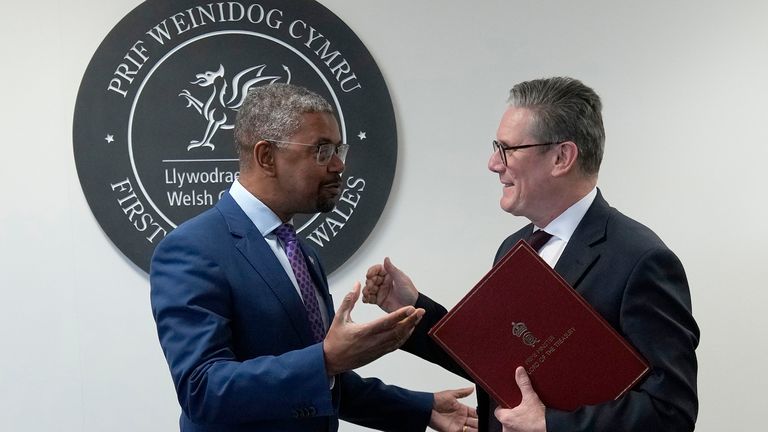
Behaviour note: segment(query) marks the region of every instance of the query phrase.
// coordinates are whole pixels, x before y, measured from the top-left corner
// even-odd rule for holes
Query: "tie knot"
[[[294,227],[290,223],[286,223],[281,225],[274,230],[275,235],[285,244],[297,242],[297,236]]]
[[[539,251],[543,245],[547,243],[547,242],[553,235],[542,230],[537,230],[531,234],[526,240],[529,244],[534,250]]]

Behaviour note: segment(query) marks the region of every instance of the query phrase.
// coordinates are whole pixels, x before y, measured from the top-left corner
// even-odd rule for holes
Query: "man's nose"
[[[501,173],[505,168],[502,160],[498,150],[492,153],[489,159],[488,164],[488,169],[493,172],[497,173]]]
[[[345,163],[337,154],[333,154],[328,164],[328,171],[340,173],[344,171],[345,167]]]

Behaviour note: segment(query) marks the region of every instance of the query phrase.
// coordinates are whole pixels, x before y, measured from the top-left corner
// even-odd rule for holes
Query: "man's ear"
[[[574,142],[570,141],[566,141],[559,144],[556,150],[555,161],[553,169],[553,176],[560,176],[565,175],[573,170],[577,169],[577,161],[579,154],[578,148]]]
[[[273,176],[275,173],[275,153],[277,149],[276,147],[267,141],[261,140],[254,145],[252,152],[252,156],[255,166],[259,168],[263,172],[268,175]]]

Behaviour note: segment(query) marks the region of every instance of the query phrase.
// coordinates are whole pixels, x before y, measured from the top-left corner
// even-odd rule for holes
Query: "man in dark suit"
[[[345,297],[335,316],[324,270],[316,253],[297,239],[291,221],[296,213],[330,212],[339,196],[347,146],[341,142],[339,127],[330,105],[321,97],[303,88],[280,83],[252,89],[239,111],[234,131],[240,163],[240,176],[215,207],[179,226],[156,247],[150,274],[152,307],[160,342],[168,362],[182,410],[180,429],[193,432],[278,431],[337,431],[339,418],[376,429],[398,431],[423,431],[428,425],[439,430],[458,430],[470,420],[476,421],[476,413],[456,400],[470,393],[472,388],[433,394],[414,392],[358,376],[353,370],[401,346],[424,312],[409,305],[370,323],[354,324],[349,316],[361,290],[359,284]]]
[[[527,239],[534,231],[543,230],[535,237],[544,237],[539,254],[620,333],[649,361],[652,370],[644,380],[618,400],[565,412],[545,407],[539,399],[523,367],[516,365],[516,381],[523,395],[521,405],[511,409],[496,408],[486,393],[478,390],[478,410],[481,431],[575,432],[580,431],[690,431],[694,429],[698,408],[696,384],[697,362],[695,354],[700,332],[692,315],[690,295],[686,277],[681,262],[651,230],[609,206],[596,186],[604,145],[604,135],[600,99],[594,91],[577,80],[566,78],[550,78],[520,83],[511,90],[507,109],[500,122],[488,168],[498,174],[503,188],[500,207],[511,214],[527,218],[532,223],[505,239],[495,257],[498,262],[519,239]],[[426,333],[446,312],[445,308],[418,292],[410,279],[386,258],[384,264],[371,267],[363,294],[365,302],[378,304],[385,310],[394,310],[396,306],[411,305],[425,309],[425,316],[402,348],[466,377],[464,371],[429,338]]]

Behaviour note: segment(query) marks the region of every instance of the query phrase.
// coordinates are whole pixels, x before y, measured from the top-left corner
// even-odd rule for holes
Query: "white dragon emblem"
[[[214,151],[216,145],[211,141],[216,132],[220,129],[233,129],[237,110],[240,108],[250,88],[260,83],[267,81],[271,84],[284,78],[286,83],[290,83],[291,75],[290,70],[284,64],[285,77],[277,75],[265,76],[264,71],[267,65],[263,64],[245,69],[234,76],[230,83],[225,77],[225,68],[220,64],[218,71],[209,71],[195,75],[197,80],[190,82],[201,87],[213,87],[206,101],[195,98],[186,88],[179,95],[187,99],[187,108],[192,107],[207,120],[207,126],[203,137],[199,140],[192,140],[187,148],[188,151],[194,148],[207,147]]]

